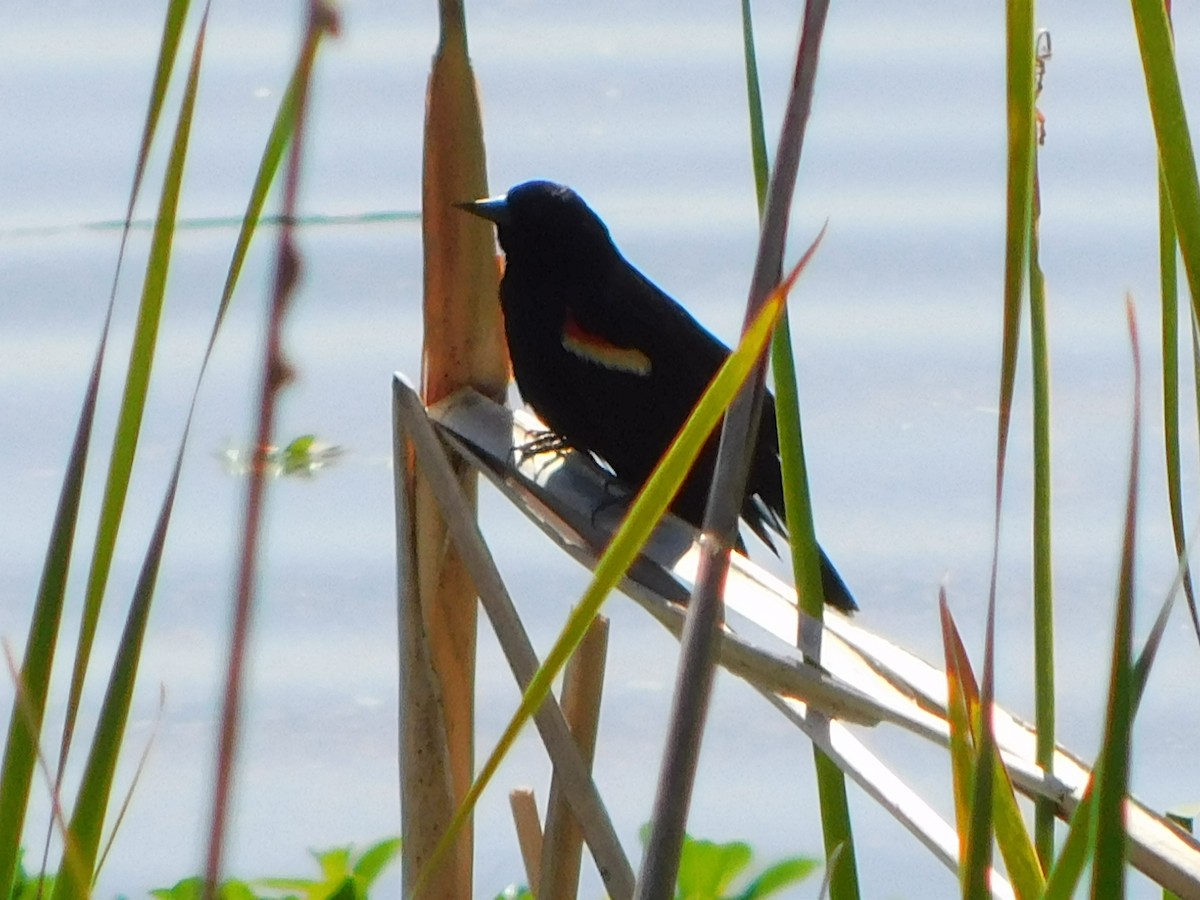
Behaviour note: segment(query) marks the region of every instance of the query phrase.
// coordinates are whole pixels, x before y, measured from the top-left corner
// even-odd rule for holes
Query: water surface
[[[1003,24],[999,10],[925,0],[900,8],[881,2],[834,5],[792,223],[796,253],[828,219],[829,233],[792,304],[808,455],[821,539],[861,601],[863,623],[936,661],[936,591],[942,583],[978,658],[990,556],[1003,250]],[[389,403],[390,372],[419,372],[420,228],[412,221],[304,229],[305,279],[287,333],[299,379],[282,404],[281,439],[311,432],[349,452],[316,478],[273,483],[230,871],[246,877],[303,871],[305,848],[373,840],[397,832],[396,685]],[[471,8],[471,46],[482,90],[491,179],[497,190],[534,176],[573,183],[605,218],[628,256],[727,340],[736,334],[756,243],[737,6],[705,2],[575,8],[516,1]],[[97,10],[68,2],[0,11],[0,467],[0,634],[19,646],[112,274],[119,234],[78,227],[122,216],[160,25],[158,5],[130,0]],[[1042,156],[1044,258],[1051,303],[1061,739],[1080,754],[1093,753],[1101,725],[1130,430],[1131,372],[1123,298],[1135,296],[1149,373],[1157,363],[1155,159],[1131,27],[1125,10],[1066,4],[1042,11],[1055,43],[1043,103],[1049,137]],[[150,631],[122,785],[167,696],[150,762],[98,892],[137,894],[199,869],[242,483],[223,470],[221,452],[246,442],[273,233],[260,233],[203,389]],[[395,6],[369,0],[346,6],[343,38],[321,51],[302,208],[323,215],[418,209],[425,77],[437,36],[434,4]],[[298,39],[299,9],[279,2],[215,7],[181,212],[187,218],[239,214]],[[748,838],[766,859],[820,848],[808,743],[740,681],[719,677],[690,828],[711,839]],[[146,424],[96,655],[109,659],[162,491],[235,236],[232,228],[180,232]],[[649,814],[676,653],[675,642],[622,596],[606,607],[614,622],[596,776],[629,849]],[[1177,616],[1139,718],[1133,784],[1156,807],[1195,801],[1196,643]],[[1002,702],[1030,714],[1028,352],[1023,346],[1003,532],[998,659]],[[485,529],[538,647],[546,649],[587,578],[488,489],[481,498]],[[951,895],[955,881],[853,787],[865,897]],[[1142,632],[1174,572],[1162,478],[1158,380],[1148,375],[1138,587]],[[505,789],[528,782],[546,796],[546,764],[531,733],[503,769],[479,811],[477,881],[482,895],[521,877]],[[788,81],[799,12],[775,1],[754,8],[772,137]],[[950,816],[946,759],[889,729],[865,737]],[[489,748],[517,702],[511,679],[484,625],[479,659],[480,748]],[[136,231],[119,294],[112,369],[126,356],[149,233]],[[91,473],[101,476],[121,385],[106,379]],[[151,216],[166,140],[161,139],[138,214]],[[1188,416],[1185,490],[1196,496],[1196,425]],[[99,487],[86,493],[83,536],[93,530]],[[47,806],[39,787],[30,824],[40,834]],[[1179,46],[1195,46],[1195,26],[1182,21]],[[76,617],[86,562],[72,573]],[[86,694],[93,712],[104,688],[97,677]],[[1196,74],[1183,53],[1185,89]]]

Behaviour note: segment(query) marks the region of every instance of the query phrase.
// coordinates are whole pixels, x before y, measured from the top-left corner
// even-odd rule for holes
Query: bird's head
[[[496,225],[500,244],[508,259],[508,263],[554,265],[574,260],[605,256],[614,249],[606,226],[579,195],[569,187],[545,181],[530,181],[515,186],[503,196],[455,204],[459,208],[491,221]]]

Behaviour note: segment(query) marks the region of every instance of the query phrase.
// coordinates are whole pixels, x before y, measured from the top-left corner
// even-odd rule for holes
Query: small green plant
[[[750,844],[740,841],[721,843],[685,836],[675,900],[757,900],[775,895],[807,878],[820,865],[818,860],[796,856],[770,864],[739,890],[731,886],[744,877],[754,855]],[[232,879],[223,882],[217,892],[217,900],[366,900],[383,870],[398,858],[401,838],[390,838],[378,841],[356,855],[352,846],[310,852],[321,870],[317,878],[265,878],[248,881]],[[32,900],[53,890],[54,875],[31,877],[25,872],[19,855],[11,900]],[[195,874],[168,887],[151,890],[153,900],[200,900],[204,895],[204,877]],[[495,900],[533,900],[534,896],[526,885],[512,884],[496,895]]]
[[[371,887],[385,868],[397,858],[401,843],[399,837],[378,841],[356,856],[350,846],[311,852],[322,872],[316,879],[294,878],[265,878],[249,882],[234,880],[223,881],[218,892],[219,900],[367,900]],[[153,890],[150,895],[157,900],[200,900],[204,890],[204,879],[199,875],[182,880],[172,887]]]
[[[23,850],[19,850],[17,854],[13,884],[10,896],[11,900],[37,900],[37,898],[49,896],[53,892],[54,880],[53,875],[30,876],[23,867]]]
[[[789,857],[768,866],[742,889],[732,892],[732,883],[744,875],[754,855],[749,844],[739,841],[720,843],[685,836],[676,893],[677,900],[756,900],[774,895],[789,887],[806,879],[818,866],[818,860],[804,857]]]
[[[675,894],[676,900],[759,900],[773,895],[806,879],[819,865],[819,860],[799,856],[789,857],[769,865],[740,890],[735,890],[731,885],[744,875],[753,858],[753,849],[744,840],[721,843],[695,838],[685,833]],[[642,829],[643,843],[647,838],[649,825]]]
[[[294,476],[310,478],[339,459],[345,451],[341,446],[333,445],[320,441],[312,434],[305,434],[294,439],[284,447],[268,446],[261,449],[230,447],[221,454],[225,469],[231,474],[240,476],[249,474],[259,466],[264,475],[271,478]]]

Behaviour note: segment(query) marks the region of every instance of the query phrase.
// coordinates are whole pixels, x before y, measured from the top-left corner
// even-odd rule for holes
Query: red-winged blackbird
[[[621,255],[603,222],[571,188],[547,182],[532,181],[513,187],[505,196],[459,204],[460,208],[494,222],[507,261],[500,291],[509,352],[520,394],[551,430],[576,449],[597,455],[620,479],[636,487],[644,483],[730,351]],[[766,394],[754,460],[741,517],[770,546],[769,530],[786,537],[783,494],[773,396]],[[678,516],[700,528],[718,446],[715,433],[704,449],[671,508]],[[858,608],[843,581],[822,551],[822,577],[826,602],[845,611]]]

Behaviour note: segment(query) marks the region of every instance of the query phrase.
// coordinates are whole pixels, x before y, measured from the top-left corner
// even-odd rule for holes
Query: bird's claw
[[[549,430],[530,432],[530,438],[523,443],[515,446],[510,451],[517,466],[542,453],[551,453],[561,454],[570,449],[570,445],[561,435]]]

